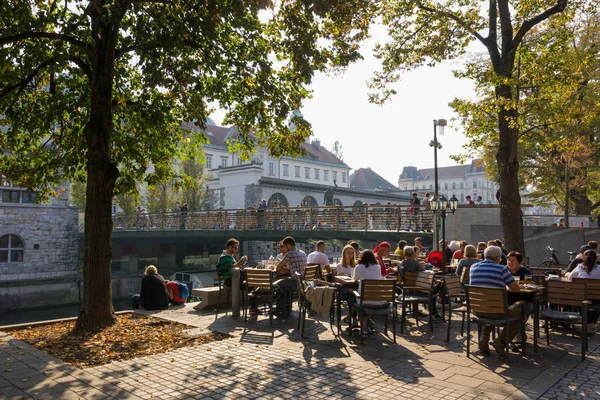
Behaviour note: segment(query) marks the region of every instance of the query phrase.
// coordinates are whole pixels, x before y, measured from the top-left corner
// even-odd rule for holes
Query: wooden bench
[[[201,301],[193,308],[196,310],[202,310],[206,308],[212,307],[216,307],[219,301],[219,286],[214,286],[212,287],[208,287],[193,289],[192,292],[192,296],[201,298]],[[229,304],[231,300],[231,291],[226,289],[225,293],[227,293],[223,298],[223,304]]]

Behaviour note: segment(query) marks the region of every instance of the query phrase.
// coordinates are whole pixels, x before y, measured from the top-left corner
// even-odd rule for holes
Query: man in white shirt
[[[319,240],[316,244],[316,250],[308,255],[307,260],[308,264],[314,264],[318,263],[320,265],[321,269],[325,269],[329,274],[330,268],[329,260],[326,254],[324,253],[325,249],[325,241]]]

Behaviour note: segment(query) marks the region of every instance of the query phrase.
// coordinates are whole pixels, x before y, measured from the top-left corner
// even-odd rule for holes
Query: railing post
[[[232,271],[232,294],[231,292],[232,300],[232,317],[240,317],[240,269],[236,267]]]

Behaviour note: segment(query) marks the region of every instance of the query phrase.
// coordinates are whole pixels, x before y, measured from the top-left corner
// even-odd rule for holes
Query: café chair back
[[[244,321],[247,322],[248,307],[250,303],[248,299],[252,299],[256,300],[256,305],[261,300],[268,305],[270,324],[272,324],[274,309],[273,304],[275,300],[275,297],[273,281],[273,271],[266,269],[246,269],[246,298],[244,310]]]
[[[304,274],[301,278],[301,280],[306,281],[311,281],[317,278],[320,265],[321,264],[308,264],[305,269]]]
[[[416,321],[417,327],[419,322],[418,315],[418,308],[419,304],[427,304],[429,308],[429,323],[431,331],[433,332],[432,314],[433,310],[433,286],[434,274],[426,272],[404,272],[404,283],[402,287],[401,306],[402,304],[401,325],[401,334],[403,332],[406,319],[407,309],[409,305],[413,307],[413,315]]]
[[[548,280],[546,283],[546,299],[535,299],[538,305],[542,300],[547,307],[540,311],[538,306],[534,307],[534,350],[537,351],[537,339],[539,332],[539,319],[544,321],[545,332],[548,346],[550,345],[549,323],[565,324],[572,325],[581,325],[581,359],[585,360],[585,353],[587,349],[587,315],[588,307],[590,303],[587,299],[587,284],[580,282],[588,280],[579,280],[578,282],[558,281]],[[574,311],[560,311],[558,307],[570,307]]]
[[[458,276],[446,276],[444,279],[444,288],[442,296],[442,319],[445,319],[445,304],[448,304],[448,321],[446,342],[449,342],[450,336],[452,313],[461,313],[462,317],[461,328],[461,336],[464,336],[464,327],[467,309],[464,303],[465,299],[465,295],[463,291],[463,286]],[[451,305],[458,302],[459,306],[454,308]]]
[[[525,354],[525,333],[524,301],[519,301],[513,304],[509,310],[508,298],[506,289],[465,285],[465,291],[467,302],[467,321],[477,323],[478,327],[478,334],[481,335],[481,330],[482,326],[505,327],[506,337],[504,340],[505,345],[506,361],[508,364],[509,350],[509,325],[520,320],[521,324],[521,338],[522,354]],[[470,357],[470,325],[467,328],[467,357]],[[516,308],[520,308],[520,315],[518,316],[510,312]]]
[[[468,285],[470,282],[470,266],[464,266],[461,272],[460,281],[463,285]]]
[[[572,325],[581,325],[581,358],[585,360],[585,352],[587,349],[587,313],[590,303],[587,299],[587,287],[586,283],[577,282],[559,281],[550,280],[546,282],[546,298],[542,300],[545,308],[539,311],[539,307],[534,307],[535,315],[534,329],[537,330],[538,334],[534,336],[534,347],[537,352],[537,337],[539,334],[539,319],[545,320],[545,331],[548,347],[550,344],[549,323],[558,323]],[[564,307],[574,311],[559,311]],[[541,299],[536,299],[538,304]]]
[[[361,293],[353,292],[356,298],[354,306],[357,308],[360,319],[361,326],[364,319],[364,314],[374,316],[385,316],[385,334],[387,337],[388,327],[388,316],[392,315],[393,344],[396,344],[396,322],[397,312],[395,291],[396,283],[395,279],[365,279],[361,281]],[[379,302],[375,305],[369,302]],[[361,343],[363,343],[362,335],[361,337]]]

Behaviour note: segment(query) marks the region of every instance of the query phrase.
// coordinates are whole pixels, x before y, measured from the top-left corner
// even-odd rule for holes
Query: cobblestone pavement
[[[572,370],[561,380],[543,395],[542,400],[559,399],[600,399],[600,351],[596,350],[586,358],[587,359]]]
[[[209,330],[229,333],[233,337],[223,341],[81,370],[66,364],[6,334],[0,333],[0,399],[38,398],[43,399],[151,399],[220,399],[289,398],[303,396],[314,398],[361,398],[463,399],[545,398],[579,397],[583,390],[586,398],[597,394],[597,384],[589,392],[590,379],[583,372],[600,370],[597,349],[585,363],[579,364],[578,339],[558,332],[553,333],[550,348],[543,341],[538,354],[529,354],[524,358],[514,353],[507,364],[494,355],[485,356],[475,353],[468,359],[464,350],[466,338],[459,335],[460,323],[455,324],[450,343],[444,344],[446,324],[435,322],[433,334],[424,323],[417,327],[410,321],[404,335],[399,337],[397,346],[381,332],[366,338],[364,345],[344,332],[340,338],[335,337],[326,318],[308,317],[304,339],[296,332],[297,312],[287,321],[275,320],[272,326],[266,316],[255,317],[244,324],[243,320],[220,314],[216,319],[213,313],[194,311],[192,303],[161,312],[139,312],[195,326],[191,333],[198,334]],[[590,342],[590,350],[596,349],[600,338],[594,337]]]

